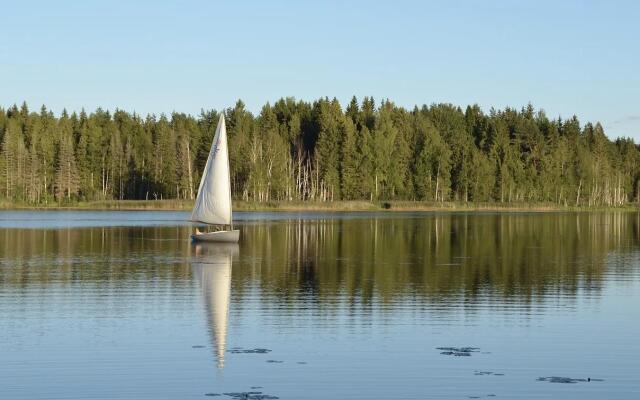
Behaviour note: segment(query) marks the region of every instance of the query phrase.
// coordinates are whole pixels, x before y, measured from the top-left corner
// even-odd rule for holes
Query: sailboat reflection
[[[195,255],[192,260],[194,274],[200,282],[209,325],[218,368],[224,368],[224,361],[230,297],[232,262],[233,256],[238,254],[238,245],[225,243],[198,243],[195,247]]]

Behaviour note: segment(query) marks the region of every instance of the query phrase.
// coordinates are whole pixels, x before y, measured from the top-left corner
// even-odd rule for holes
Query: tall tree
[[[61,131],[61,136],[58,147],[56,172],[55,179],[55,193],[56,199],[60,202],[65,200],[70,201],[78,194],[79,186],[79,181],[75,158],[73,150],[73,139],[71,131],[63,128]]]
[[[348,200],[362,198],[358,190],[360,179],[358,168],[361,163],[361,155],[358,151],[357,147],[356,128],[352,118],[345,118],[341,127],[342,135],[342,145],[340,148],[340,175],[341,193],[343,198]]]
[[[24,181],[28,156],[23,138],[20,120],[16,119],[10,119],[3,136],[1,153],[2,159],[2,176],[4,183],[4,193],[7,198],[24,199]]]
[[[340,177],[339,173],[340,169],[339,163],[340,159],[341,133],[344,118],[338,101],[335,98],[333,101],[321,100],[318,104],[319,133],[315,151],[315,159],[321,182],[321,191],[320,195],[323,200],[338,198],[340,197]]]

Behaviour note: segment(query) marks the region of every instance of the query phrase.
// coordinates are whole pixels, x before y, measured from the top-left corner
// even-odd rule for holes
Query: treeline
[[[575,116],[566,120],[548,118],[543,111],[529,105],[520,110],[509,108],[484,113],[476,104],[463,109],[449,104],[436,104],[408,110],[385,100],[377,106],[372,98],[365,97],[361,103],[354,97],[344,110],[337,100],[320,99],[312,103],[287,98],[264,106],[257,117],[251,114],[241,101],[225,111],[229,140],[233,198],[256,202],[277,201],[381,200],[386,199],[441,201],[549,202],[565,205],[619,205],[640,200],[640,152],[637,145],[629,138],[608,139],[599,123],[581,125]],[[198,117],[179,113],[141,116],[118,110],[112,113],[99,109],[90,114],[63,111],[58,118],[43,106],[37,113],[24,104],[0,110],[0,198],[32,204],[114,199],[194,199],[219,116],[216,110],[202,111]]]

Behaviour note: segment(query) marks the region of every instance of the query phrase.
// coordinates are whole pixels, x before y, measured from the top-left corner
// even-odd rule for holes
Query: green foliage
[[[385,99],[377,107],[373,98],[365,97],[360,104],[354,96],[344,110],[336,99],[323,98],[311,103],[286,98],[264,106],[258,116],[250,113],[241,101],[224,111],[227,120],[233,197],[247,202],[369,200],[419,200],[445,202],[552,202],[560,205],[611,206],[640,201],[640,150],[631,139],[610,140],[599,123],[581,125],[577,118],[549,120],[544,113],[528,105],[521,109],[492,110],[486,115],[476,104],[463,109],[449,104],[437,104],[406,110]],[[220,111],[204,110],[196,117],[180,113],[143,117],[120,110],[112,113],[99,109],[88,115],[83,109],[79,114],[63,111],[58,118],[44,106],[36,113],[23,104],[0,110],[0,199],[43,205],[50,201],[67,202],[136,199],[164,199],[189,200],[195,197],[214,134]]]
[[[320,178],[324,183],[320,195],[322,199],[338,199],[340,191],[340,152],[344,116],[337,100],[330,101],[322,100],[318,102],[317,106],[318,110],[319,132],[315,150],[315,155],[318,165]]]
[[[73,146],[73,138],[70,130],[61,129],[62,135],[59,142],[59,148],[57,154],[55,183],[54,187],[56,199],[60,202],[65,201],[69,201],[77,196],[79,189],[79,182]]]
[[[341,192],[344,198],[348,200],[359,199],[361,196],[359,189],[360,176],[359,175],[359,166],[361,162],[360,156],[358,152],[356,138],[356,127],[352,119],[346,117],[341,128],[342,144],[340,150],[340,172]]]
[[[450,149],[443,140],[440,134],[431,121],[426,115],[420,113],[416,115],[415,128],[416,136],[416,151],[413,166],[413,176],[416,198],[422,200],[443,201],[449,197],[450,185],[451,153]]]

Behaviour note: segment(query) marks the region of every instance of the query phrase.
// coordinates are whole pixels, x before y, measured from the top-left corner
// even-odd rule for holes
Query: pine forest
[[[279,201],[394,200],[516,203],[531,202],[552,203],[564,206],[617,206],[640,201],[640,151],[630,138],[608,139],[600,123],[582,123],[576,118],[552,118],[529,104],[521,109],[481,110],[477,104],[463,108],[446,103],[405,109],[387,100],[377,103],[367,96],[360,102],[354,97],[345,108],[335,99],[322,98],[311,103],[288,98],[263,106],[258,116],[250,113],[241,101],[224,111],[229,138],[232,194],[235,199],[258,203]],[[201,172],[206,161],[220,111],[202,111],[197,117],[175,112],[170,115],[140,115],[124,111],[62,112],[57,116],[44,106],[36,112],[24,104],[0,110],[0,199],[19,204],[66,204],[82,201],[138,199],[192,199],[196,196]]]

